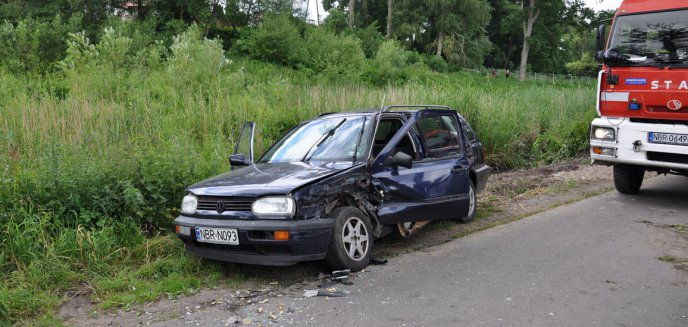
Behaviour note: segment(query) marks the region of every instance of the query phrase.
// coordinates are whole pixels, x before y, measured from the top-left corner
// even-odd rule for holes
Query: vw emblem
[[[216,209],[218,213],[223,213],[225,210],[225,205],[224,201],[218,201],[216,205]]]
[[[668,109],[675,111],[676,111],[682,108],[682,104],[681,101],[674,99],[675,100],[670,100],[667,104]]]

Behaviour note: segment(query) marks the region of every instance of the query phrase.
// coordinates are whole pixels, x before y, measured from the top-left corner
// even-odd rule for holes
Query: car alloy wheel
[[[369,263],[373,251],[375,238],[372,232],[373,228],[369,218],[366,214],[359,209],[354,207],[341,207],[334,209],[331,213],[331,218],[334,219],[334,226],[326,258],[328,265],[335,270],[348,269],[352,271],[357,271],[366,267]]]
[[[351,260],[359,261],[364,259],[369,250],[369,234],[363,221],[356,217],[349,217],[345,222],[342,231],[342,242],[347,255]]]
[[[476,208],[476,204],[477,200],[475,194],[474,189],[475,188],[471,187],[469,189],[469,210],[468,212],[469,216],[473,215]]]
[[[473,221],[476,215],[477,207],[477,195],[475,191],[475,187],[472,181],[469,181],[468,202],[468,211],[465,217],[458,218],[459,221],[463,223],[468,223]]]

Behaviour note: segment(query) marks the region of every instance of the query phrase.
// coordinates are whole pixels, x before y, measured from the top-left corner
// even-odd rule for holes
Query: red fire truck
[[[599,74],[597,92],[597,112],[599,117],[592,121],[590,133],[591,158],[593,163],[613,166],[614,184],[620,193],[633,194],[639,191],[646,171],[662,174],[675,174],[688,176],[688,0],[624,0],[616,12],[604,51],[605,24],[599,26],[597,36],[597,59],[604,63]]]

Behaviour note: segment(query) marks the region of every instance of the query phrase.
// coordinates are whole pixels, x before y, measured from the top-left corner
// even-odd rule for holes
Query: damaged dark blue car
[[[189,186],[181,206],[181,214],[175,221],[177,235],[183,241],[188,252],[210,259],[241,263],[268,265],[290,265],[296,262],[325,259],[332,268],[360,270],[369,264],[375,240],[391,232],[400,232],[404,237],[431,221],[453,219],[467,224],[476,216],[477,196],[485,187],[491,168],[486,165],[483,148],[475,133],[461,115],[445,106],[386,106],[380,110],[324,114],[299,124],[285,134],[258,159],[254,161],[253,145],[255,125],[249,122],[243,126],[234,155],[230,156],[231,171]]]

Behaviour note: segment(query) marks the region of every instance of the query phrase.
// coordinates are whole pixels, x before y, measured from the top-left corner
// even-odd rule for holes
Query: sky
[[[618,8],[618,7],[622,1],[623,0],[603,0],[605,1],[597,0],[585,0],[585,4],[586,3],[588,7],[590,7],[596,11],[614,9]]]
[[[317,17],[316,13],[317,5],[319,8],[320,18],[321,22],[327,15],[327,12],[323,9],[322,2],[321,0],[307,0],[308,8],[308,19],[312,19],[313,21],[317,21],[316,17]]]

